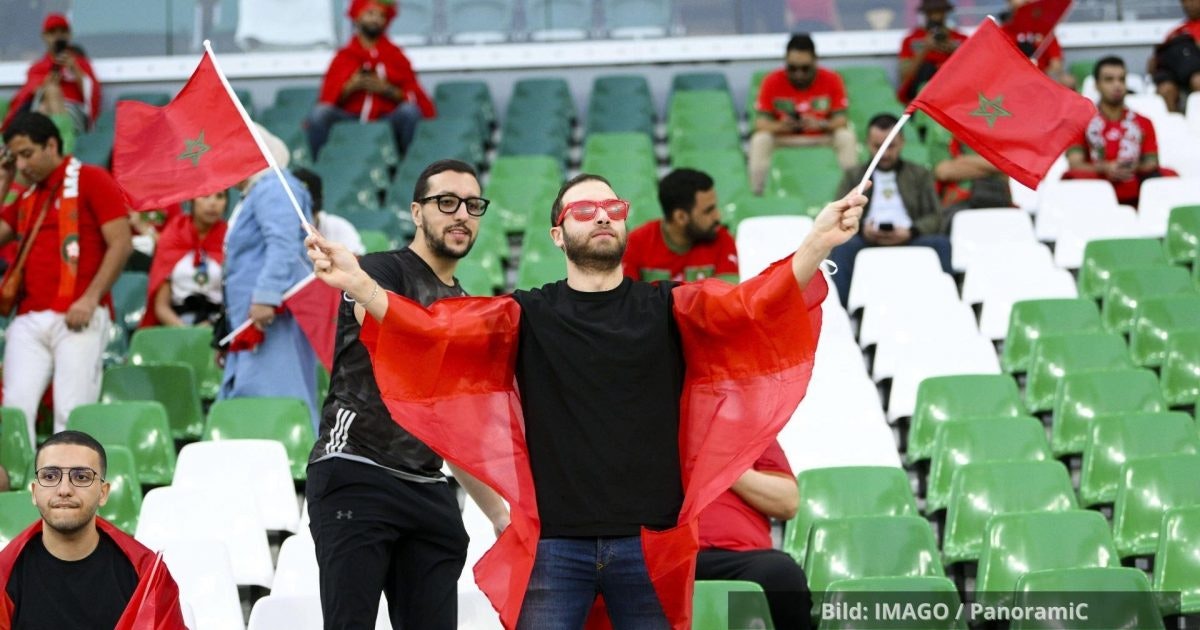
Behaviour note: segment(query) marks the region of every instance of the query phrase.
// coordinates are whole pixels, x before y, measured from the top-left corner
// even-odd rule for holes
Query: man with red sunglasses
[[[812,367],[826,285],[817,268],[833,249],[856,233],[866,198],[856,192],[826,206],[795,255],[736,287],[720,281],[650,284],[623,277],[621,264],[629,206],[601,176],[582,174],[564,184],[550,210],[550,238],[567,256],[567,279],[506,297],[445,300],[425,308],[393,294],[371,301],[376,285],[345,248],[314,235],[307,240],[317,276],[367,305],[361,338],[371,355],[382,397],[399,422],[432,448],[500,493],[511,505],[511,524],[475,568],[475,577],[508,628],[577,629],[605,615],[616,629],[690,628],[690,597],[695,570],[699,512],[726,490],[763,453],[802,399]]]

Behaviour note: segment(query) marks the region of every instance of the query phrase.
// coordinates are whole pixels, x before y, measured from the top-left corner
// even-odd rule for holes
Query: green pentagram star
[[[185,151],[179,155],[177,159],[182,160],[190,160],[193,167],[197,167],[202,156],[212,148],[204,142],[204,132],[202,129],[197,138],[193,140],[189,140],[185,139]]]
[[[981,117],[986,118],[989,128],[993,128],[997,118],[1002,117],[1012,117],[1011,113],[1003,108],[1002,104],[1004,97],[1002,94],[990,100],[981,93],[978,94],[979,104],[978,108],[968,115],[975,117]]]

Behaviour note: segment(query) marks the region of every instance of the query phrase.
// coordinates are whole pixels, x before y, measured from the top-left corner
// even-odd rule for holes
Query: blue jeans
[[[343,121],[358,120],[358,116],[332,105],[326,104],[318,104],[305,120],[305,127],[311,153],[315,160],[320,150],[327,141],[331,129],[334,124]],[[416,126],[422,117],[420,110],[415,104],[406,102],[401,104],[394,110],[379,120],[386,120],[390,124],[398,151],[402,156],[414,137]]]
[[[833,249],[830,255],[829,259],[837,265],[838,271],[832,278],[837,289],[843,306],[847,304],[854,267],[855,258],[860,250],[876,246],[866,242],[861,233],[855,235],[845,243]],[[938,257],[944,272],[953,273],[951,265],[951,249],[950,242],[947,236],[936,234],[932,235],[920,235],[908,242],[904,246],[921,246],[928,247],[934,250]]]
[[[664,630],[670,627],[649,577],[642,551],[640,537],[585,539],[552,538],[539,541],[536,559],[519,618],[517,630],[578,630],[582,628],[597,595],[603,595],[613,630]]]

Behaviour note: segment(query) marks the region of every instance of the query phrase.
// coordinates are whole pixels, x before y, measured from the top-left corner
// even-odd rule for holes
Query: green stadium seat
[[[206,326],[190,327],[162,327],[142,328],[135,331],[130,344],[128,360],[132,365],[140,365],[167,362],[185,363],[191,365],[197,377],[201,398],[207,400],[215,399],[222,379],[222,370],[216,363],[211,345],[213,334],[211,328]]]
[[[465,80],[463,81],[445,81],[438,83],[434,90],[434,101],[439,106],[451,102],[474,102],[480,107],[480,112],[488,126],[495,125],[495,108],[490,89],[485,81]]]
[[[137,467],[138,479],[145,485],[169,485],[173,479],[176,461],[176,454],[166,409],[161,403],[154,401],[124,401],[83,405],[75,407],[70,414],[67,427],[90,434],[103,444],[124,446],[129,449]]]
[[[867,65],[865,66],[852,66],[840,67],[837,71],[848,89],[866,86],[882,86],[891,89],[891,82],[884,67],[876,65]]]
[[[499,156],[516,156],[543,155],[552,157],[562,164],[566,163],[568,155],[568,138],[564,135],[532,130],[520,132],[509,130],[503,134],[499,147]]]
[[[294,107],[310,109],[316,104],[319,94],[319,87],[314,85],[312,86],[297,86],[282,88],[276,91],[274,97],[274,106],[279,107]]]
[[[625,154],[615,153],[585,153],[580,168],[582,172],[602,175],[609,179],[633,176],[644,184],[637,187],[638,191],[646,187],[657,189],[657,162],[653,153],[631,152]],[[629,194],[624,191],[618,191],[622,194]],[[615,190],[617,182],[613,182]]]
[[[671,155],[679,153],[693,152],[710,150],[715,151],[741,151],[741,138],[737,129],[732,127],[719,127],[712,129],[710,133],[694,131],[683,133],[678,132],[670,136],[668,140],[668,150]]]
[[[671,24],[671,4],[649,0],[603,0],[603,11],[605,18],[605,25],[613,37],[633,37],[662,36],[668,34]]]
[[[1024,414],[1017,383],[1008,375],[974,374],[932,377],[924,379],[918,386],[915,406],[908,433],[906,459],[911,464],[931,457],[937,427],[948,421],[958,421],[982,418],[1016,417]]]
[[[694,584],[692,630],[727,630],[731,628],[759,628],[770,630],[774,627],[766,597],[761,586],[755,582],[739,581],[696,580]],[[740,595],[731,596],[734,592]]]
[[[615,74],[598,76],[593,81],[592,94],[628,96],[626,95],[641,95],[648,98],[651,94],[650,88],[645,76],[638,74]]]
[[[1012,307],[1008,329],[1001,356],[1001,367],[1007,373],[1021,373],[1027,371],[1032,357],[1032,347],[1037,339],[1048,334],[1072,332],[1102,332],[1099,310],[1093,301],[1084,299],[1038,299],[1017,301]]]
[[[210,408],[203,436],[203,440],[249,439],[268,439],[280,442],[287,452],[294,480],[306,480],[306,471],[309,455],[315,442],[309,409],[303,401],[290,398],[256,398],[246,397],[218,401]]]
[[[814,523],[822,519],[863,516],[907,516],[919,514],[905,471],[897,467],[838,467],[807,470],[798,475],[797,480],[800,496],[800,502],[796,516],[786,524],[782,549],[802,565],[805,561],[810,531]]]
[[[1026,408],[1031,413],[1047,411],[1052,408],[1059,383],[1064,375],[1076,372],[1133,367],[1123,339],[1119,335],[1108,333],[1084,332],[1080,333],[1045,335],[1038,339],[1033,347],[1032,359],[1025,386]]]
[[[984,534],[989,520],[996,515],[1023,512],[1051,512],[1077,509],[1077,504],[1069,472],[1062,463],[1055,461],[1001,462],[970,463],[960,468],[953,478],[946,516],[942,555],[944,564],[978,561],[984,543]]]
[[[719,206],[726,212],[732,207],[735,201],[749,194],[750,189],[746,159],[740,148],[733,150],[690,150],[671,153],[672,168],[690,168],[704,172],[714,179]],[[727,224],[730,217],[723,217]]]
[[[833,150],[829,147],[797,147],[793,148],[776,148],[771,155],[771,162],[764,196],[793,197],[804,199],[808,208],[817,210],[833,200],[842,177],[842,170],[838,164]]]
[[[1153,555],[1157,547],[1162,518],[1165,511],[1174,507],[1200,505],[1200,455],[1178,454],[1143,458],[1129,461],[1122,467],[1120,484],[1117,493],[1112,522],[1113,538],[1122,557]]]
[[[136,329],[145,311],[148,286],[148,277],[146,273],[125,271],[118,277],[111,290],[111,295],[116,315],[114,323],[126,330],[132,330]]]
[[[812,216],[806,201],[799,198],[777,197],[759,197],[748,195],[737,199],[731,209],[732,220],[730,222],[736,230],[737,223],[747,218],[765,216]]]
[[[260,114],[257,121],[282,140],[290,147],[295,148],[295,144],[307,144],[302,125],[311,108],[311,105],[295,105],[291,106],[273,106]]]
[[[547,237],[541,228],[548,230],[550,210],[560,185],[547,180],[522,180],[518,178],[493,178],[484,189],[484,196],[491,201],[488,212],[489,222],[497,220],[503,232],[508,234],[525,232],[529,227],[537,227],[539,235]]]
[[[623,156],[628,154],[643,155],[649,156],[653,162],[654,156],[654,148],[652,138],[644,134],[633,132],[590,133],[586,138],[584,145],[584,156],[594,155]]]
[[[1164,245],[1168,259],[1173,263],[1187,264],[1195,260],[1200,250],[1200,205],[1173,207],[1169,215],[1166,235]]]
[[[0,547],[5,545],[35,522],[41,518],[38,508],[34,505],[32,495],[28,489],[5,492],[0,492]]]
[[[1087,77],[1092,75],[1096,59],[1090,59],[1088,60],[1080,60],[1071,62],[1068,67],[1071,74],[1075,79],[1077,85],[1081,88]]]
[[[1009,603],[1017,583],[1024,574],[1042,570],[1095,567],[1120,567],[1120,561],[1105,519],[1098,511],[1071,510],[1058,512],[1034,513],[1028,512],[997,515],[988,522],[977,572],[976,585],[977,601],[990,606]]]
[[[821,520],[813,524],[804,566],[813,600],[815,611],[819,611],[824,594],[830,585],[838,580],[874,577],[944,576],[933,531],[926,520],[917,516],[861,516]]]
[[[1164,614],[1191,614],[1200,612],[1200,505],[1167,509],[1164,514],[1154,564],[1154,588],[1161,593],[1180,593],[1173,606],[1163,610]]]
[[[1083,568],[1043,570],[1024,574],[1016,583],[1015,607],[1028,607],[1032,610],[1085,605],[1088,620],[1103,620],[1104,627],[1115,628],[1164,629],[1163,620],[1153,591],[1145,573],[1136,568],[1114,567]],[[1009,630],[1052,630],[1064,627],[1062,619],[1040,619],[1033,615],[1013,621]],[[1079,620],[1072,623],[1088,627],[1090,623]]]
[[[399,241],[404,241],[411,235],[395,212],[383,209],[345,208],[340,210],[337,214],[348,221],[360,230],[375,230],[391,236]]]
[[[407,0],[403,6],[404,20],[393,20],[388,27],[388,36],[396,44],[402,46],[420,46],[428,43],[431,36],[438,33],[435,25],[436,7],[433,0]],[[335,4],[334,15],[340,17],[344,13]]]
[[[586,131],[588,135],[609,132],[634,132],[649,136],[655,133],[653,105],[648,102],[631,102],[593,99],[589,103]]]
[[[555,103],[559,112],[568,120],[574,120],[576,116],[575,106],[566,79],[559,77],[519,79],[514,85],[512,97],[507,112],[510,116],[516,111],[535,103]]]
[[[1022,462],[1044,461],[1052,459],[1042,423],[1032,417],[1018,417],[944,422],[937,428],[928,482],[925,512],[931,514],[948,507],[954,474],[966,464],[980,462],[1017,461]]]
[[[1111,275],[1103,301],[1102,315],[1105,327],[1110,331],[1127,332],[1133,325],[1136,308],[1141,300],[1154,297],[1182,294],[1192,294],[1196,292],[1186,269],[1174,266],[1144,268],[1114,271]]]
[[[1119,269],[1159,266],[1168,264],[1162,244],[1156,239],[1148,238],[1132,238],[1128,239],[1102,239],[1090,241],[1085,245],[1083,262],[1079,270],[1078,281],[1080,296],[1090,298],[1099,298],[1103,296],[1112,272]]]
[[[1167,343],[1166,354],[1161,370],[1161,387],[1167,403],[1172,406],[1193,404],[1200,396],[1200,331],[1191,330],[1172,333]]]
[[[367,229],[359,232],[360,238],[367,253],[374,253],[388,251],[396,248],[396,245],[386,233],[378,230]]]
[[[495,182],[502,179],[508,179],[525,183],[531,180],[548,183],[557,188],[564,180],[562,163],[552,157],[531,155],[532,156],[498,156],[491,163],[489,169],[490,182]]]
[[[886,605],[911,603],[915,605],[945,606],[948,611],[957,611],[961,601],[954,582],[944,577],[930,576],[912,576],[908,577],[875,577],[839,580],[830,584],[825,591],[824,602],[844,610],[851,610],[859,603],[868,605],[874,619],[874,604],[879,603]],[[899,620],[883,622],[890,628],[920,628],[924,630],[966,630],[965,621],[951,617],[945,620],[922,620],[916,624]],[[821,618],[818,630],[859,630],[864,626],[862,621],[845,618]],[[898,594],[894,596],[885,595],[892,593]]]
[[[726,92],[731,92],[724,72],[686,72],[675,74],[672,79],[671,92],[695,90],[722,90]]]
[[[204,421],[194,374],[190,365],[175,363],[150,366],[114,366],[105,370],[101,387],[100,402],[104,403],[120,401],[158,401],[166,408],[173,438],[178,440],[199,438]]]
[[[96,131],[76,136],[73,154],[84,163],[108,168],[110,163],[114,139],[111,133],[100,131]]]
[[[0,465],[8,472],[11,488],[23,488],[33,481],[35,458],[35,451],[25,415],[21,410],[10,407],[1,407],[0,412]]]
[[[115,444],[104,444],[107,461],[107,471],[105,479],[110,485],[107,503],[99,508],[98,515],[107,520],[126,533],[131,535],[135,532],[143,496],[136,463],[132,454],[126,446]]]
[[[515,3],[511,0],[449,0],[445,3],[444,13],[447,33],[455,43],[498,43],[508,39],[508,33],[512,30],[515,12]]]
[[[1186,294],[1154,297],[1141,300],[1136,308],[1130,338],[1130,353],[1134,362],[1140,365],[1156,367],[1161,365],[1166,355],[1166,347],[1171,336],[1179,331],[1200,329],[1200,294]]]
[[[565,257],[560,254],[556,256],[546,256],[534,257],[523,253],[517,268],[517,274],[516,289],[526,290],[540,287],[548,283],[553,283],[566,277],[566,266]]]
[[[673,93],[669,100],[667,121],[669,127],[678,125],[682,123],[686,125],[688,120],[712,120],[723,123],[736,125],[737,118],[732,101],[727,91],[715,90],[688,90]]]
[[[1142,413],[1099,415],[1091,422],[1091,431],[1083,456],[1079,494],[1082,505],[1089,506],[1113,503],[1116,498],[1122,465],[1126,462],[1145,457],[1176,454],[1195,454],[1200,451],[1200,437],[1190,416],[1182,412]]]
[[[466,293],[473,296],[488,296],[495,295],[497,289],[503,286],[495,284],[495,276],[477,260],[468,259],[462,261],[458,266],[455,273],[456,278]]]
[[[1129,412],[1157,412],[1167,410],[1155,373],[1144,369],[1125,368],[1110,370],[1099,370],[1068,374],[1062,378],[1056,394],[1051,433],[1051,447],[1056,456],[1083,453],[1091,431],[1091,421],[1099,415]]]

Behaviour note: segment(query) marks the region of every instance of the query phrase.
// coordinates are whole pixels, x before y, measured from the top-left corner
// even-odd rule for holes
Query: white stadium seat
[[[1013,208],[963,210],[954,214],[950,231],[950,237],[952,252],[952,266],[955,272],[965,271],[969,265],[971,258],[979,247],[994,243],[1021,242],[1036,242],[1032,220],[1027,213]]]

